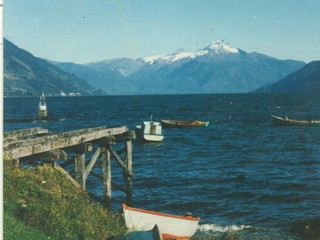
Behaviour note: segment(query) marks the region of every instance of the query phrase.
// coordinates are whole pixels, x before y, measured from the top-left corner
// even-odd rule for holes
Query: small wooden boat
[[[313,126],[320,125],[320,121],[314,120],[302,120],[290,119],[287,117],[280,117],[273,115],[271,115],[273,122],[275,125],[286,126],[295,126],[299,125],[306,126]]]
[[[38,109],[38,117],[42,119],[42,118],[46,118],[47,116],[47,108],[45,96],[43,91],[42,90],[42,95],[40,97]]]
[[[162,125],[160,122],[156,122],[152,121],[152,115],[151,117],[151,121],[143,121],[141,125],[137,125],[135,129],[137,134],[137,137],[142,140],[146,141],[155,142],[159,142],[163,140],[164,138],[164,136],[162,132]]]
[[[161,120],[161,124],[162,123],[164,127],[195,127],[199,126],[204,127],[208,127],[209,123],[209,121],[201,121],[197,120],[191,121],[173,120]]]
[[[124,215],[126,225],[129,230],[148,230],[153,229],[156,224],[163,240],[186,240],[190,238],[197,231],[198,225],[200,218],[188,215],[184,216],[173,215],[159,212],[152,211],[136,208],[129,207],[124,204],[122,204]]]

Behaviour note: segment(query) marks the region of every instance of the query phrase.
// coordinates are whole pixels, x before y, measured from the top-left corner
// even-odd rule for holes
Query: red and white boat
[[[187,215],[188,216],[181,216],[152,211],[136,208],[130,207],[125,204],[122,204],[126,225],[129,230],[147,231],[153,229],[156,224],[163,240],[186,240],[190,238],[197,231],[198,225],[200,218]]]

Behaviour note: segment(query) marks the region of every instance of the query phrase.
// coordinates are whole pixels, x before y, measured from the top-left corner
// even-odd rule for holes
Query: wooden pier
[[[103,200],[108,208],[111,208],[112,192],[112,186],[126,193],[126,203],[131,206],[132,198],[132,178],[133,174],[132,167],[132,141],[135,137],[134,132],[128,130],[127,126],[111,127],[101,127],[78,130],[60,133],[49,133],[48,129],[38,128],[25,129],[4,133],[3,144],[3,148],[5,159],[12,162],[12,167],[20,167],[20,165],[26,163],[34,165],[41,163],[49,163],[53,165],[55,169],[65,174],[72,183],[77,187],[86,190],[86,180],[90,174],[102,180],[103,190]],[[114,159],[122,169],[125,182],[124,188],[117,184],[112,182],[111,163],[111,159]],[[93,171],[98,159],[101,159],[102,164],[102,175]],[[123,147],[116,151],[114,145],[123,142]],[[90,155],[90,159],[85,158]]]

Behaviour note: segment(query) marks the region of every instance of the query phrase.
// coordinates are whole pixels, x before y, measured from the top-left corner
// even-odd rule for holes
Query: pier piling
[[[132,141],[135,137],[134,132],[129,131],[126,126],[112,128],[104,127],[91,128],[59,133],[49,133],[48,129],[37,128],[25,129],[4,133],[4,138],[3,142],[5,159],[11,162],[11,167],[19,167],[23,164],[27,163],[31,164],[46,163],[52,163],[60,172],[64,172],[69,180],[80,189],[86,190],[86,181],[89,175],[96,177],[102,181],[103,191],[103,200],[108,208],[111,209],[112,195],[112,186],[126,193],[126,204],[131,206],[132,200],[132,178],[133,174],[132,163]],[[112,182],[111,160],[114,158],[123,171],[123,175],[126,186],[122,187],[118,184]],[[102,167],[102,176],[94,171],[98,159],[101,159]],[[121,150],[116,151],[113,145],[118,144],[118,140],[124,142],[124,146]],[[90,160],[86,161],[86,157],[94,151]],[[64,163],[57,164],[57,160],[64,160]],[[125,158],[120,157],[121,154],[125,154]]]

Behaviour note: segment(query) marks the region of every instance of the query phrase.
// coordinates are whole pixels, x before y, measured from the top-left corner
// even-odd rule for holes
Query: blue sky
[[[4,36],[9,40],[38,57],[59,61],[68,61],[78,63],[84,63],[120,57],[128,57],[133,59],[161,54],[171,54],[181,47],[187,51],[194,51],[206,47],[214,40],[223,40],[232,47],[236,47],[248,52],[258,52],[282,59],[292,59],[305,61],[320,60],[320,0],[314,0],[147,0],[13,0],[4,0]]]

